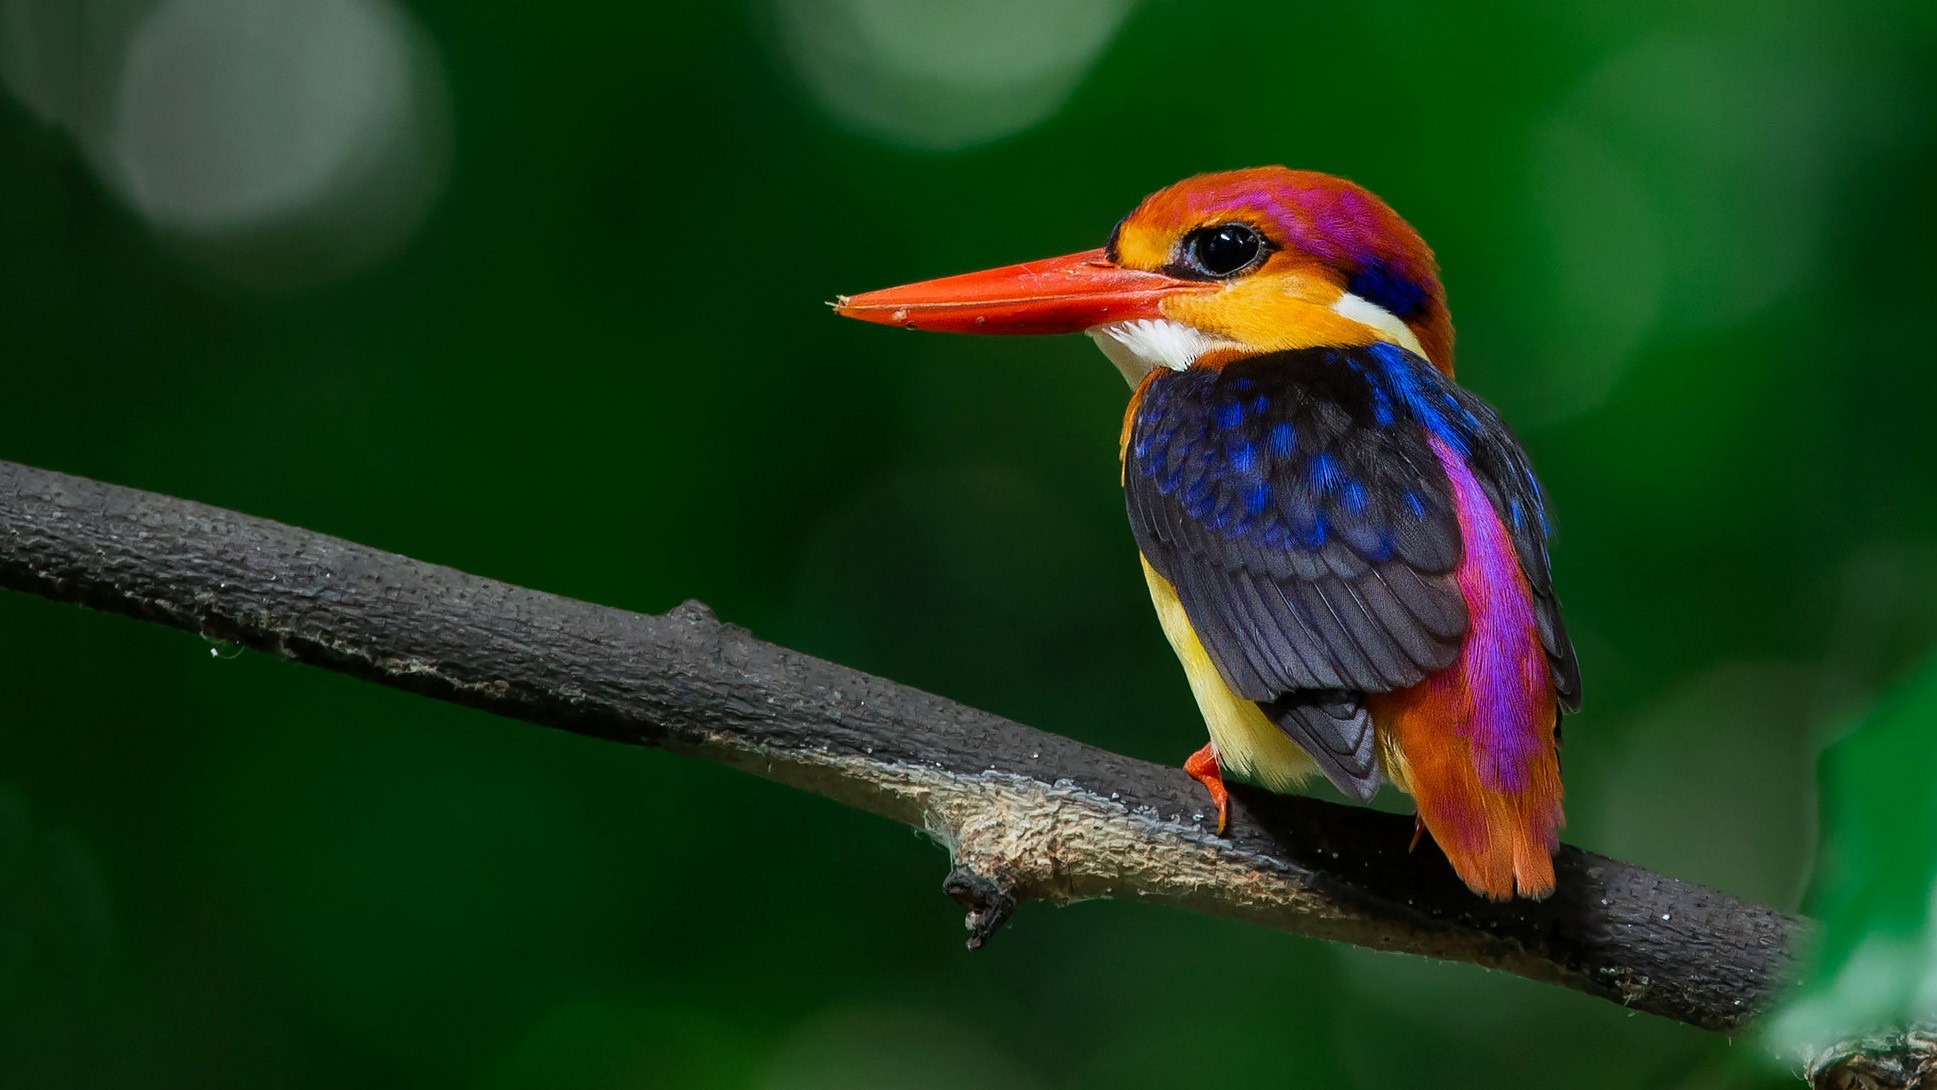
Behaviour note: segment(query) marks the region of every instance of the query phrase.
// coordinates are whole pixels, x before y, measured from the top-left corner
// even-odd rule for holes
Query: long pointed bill
[[[1162,317],[1158,304],[1164,297],[1181,292],[1215,290],[1216,285],[1118,267],[1100,249],[837,298],[834,308],[837,314],[866,321],[920,330],[981,334],[1071,334],[1120,321]]]

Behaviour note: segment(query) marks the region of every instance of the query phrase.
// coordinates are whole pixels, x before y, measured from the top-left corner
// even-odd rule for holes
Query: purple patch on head
[[[1469,627],[1461,652],[1464,678],[1475,716],[1465,727],[1482,783],[1490,790],[1517,792],[1527,787],[1530,764],[1546,749],[1553,726],[1546,693],[1550,683],[1544,649],[1539,640],[1531,594],[1518,565],[1517,553],[1499,516],[1463,458],[1436,437],[1430,443],[1450,480],[1465,551],[1455,576],[1469,609]]]
[[[1249,177],[1242,183],[1205,193],[1192,202],[1200,216],[1242,212],[1262,217],[1278,242],[1354,276],[1372,271],[1395,287],[1391,297],[1421,300],[1438,289],[1428,253],[1396,214],[1360,188],[1340,181],[1327,184],[1294,184],[1289,181],[1265,182]]]

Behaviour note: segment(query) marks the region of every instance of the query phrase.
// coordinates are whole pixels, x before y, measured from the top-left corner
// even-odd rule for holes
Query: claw
[[[1215,747],[1208,743],[1186,759],[1183,767],[1187,774],[1205,786],[1218,810],[1217,834],[1224,835],[1228,826],[1229,795],[1222,779]]]
[[[1415,851],[1426,830],[1422,815],[1415,813],[1414,818],[1415,829],[1408,847],[1408,853]]]

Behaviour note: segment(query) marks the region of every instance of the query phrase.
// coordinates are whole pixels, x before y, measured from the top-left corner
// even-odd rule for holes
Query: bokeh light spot
[[[417,223],[441,177],[446,137],[438,68],[411,22],[387,0],[167,0],[137,26],[128,42],[102,153],[108,178],[155,227],[186,242],[210,264],[252,283],[310,282],[357,268],[393,249]],[[221,244],[196,250],[193,243]]]
[[[1545,300],[1522,309],[1544,372],[1533,377],[1538,408],[1528,423],[1549,423],[1598,406],[1637,359],[1656,345],[1739,325],[1800,292],[1820,263],[1835,162],[1854,161],[1865,139],[1866,90],[1841,87],[1831,59],[1807,45],[1763,46],[1717,38],[1668,35],[1636,42],[1587,75],[1530,134],[1526,194],[1537,242],[1527,255],[1551,284]]]
[[[959,0],[946,4],[911,4],[896,0],[776,0],[782,40],[799,74],[822,106],[841,123],[873,137],[916,148],[951,151],[1016,134],[1050,117],[1066,101],[1133,8],[1136,0]]]

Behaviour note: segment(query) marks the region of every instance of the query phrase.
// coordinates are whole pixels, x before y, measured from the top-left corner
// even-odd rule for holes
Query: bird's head
[[[1181,369],[1267,352],[1315,346],[1349,346],[1385,341],[1410,349],[1451,374],[1453,333],[1433,255],[1418,234],[1380,199],[1350,181],[1314,172],[1268,167],[1195,176],[1153,194],[1122,220],[1102,249],[838,298],[834,309],[848,317],[916,329],[985,334],[1089,333],[1133,383],[1157,366]]]

